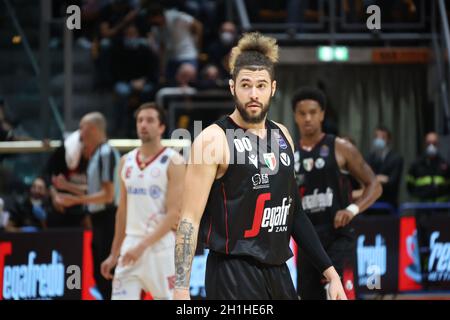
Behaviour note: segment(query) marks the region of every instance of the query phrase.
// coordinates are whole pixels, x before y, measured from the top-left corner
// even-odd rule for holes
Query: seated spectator
[[[203,32],[203,24],[191,16],[175,9],[164,10],[162,6],[157,4],[147,5],[148,19],[152,25],[158,26],[162,33],[167,36],[159,40],[163,43],[160,47],[161,61],[167,61],[166,66],[166,83],[173,86],[175,81],[177,71],[181,65],[187,63],[191,64],[196,72],[198,67],[198,55],[201,48],[201,43]]]
[[[403,165],[403,158],[394,151],[391,147],[391,133],[385,126],[378,126],[374,133],[374,137],[372,151],[367,158],[367,163],[369,164],[376,175],[378,181],[382,184],[383,190],[382,196],[378,200],[378,202],[387,202],[395,208],[398,206],[398,195]]]
[[[5,104],[4,100],[0,99],[0,141],[24,141],[31,140],[31,138],[26,136],[17,135],[14,131],[15,127],[17,124],[9,118],[6,111]]]
[[[114,89],[117,99],[117,107],[113,115],[122,114],[124,117],[115,117],[111,132],[119,136],[125,136],[130,137],[134,127],[133,115],[136,108],[144,101],[152,100],[155,87],[158,81],[159,71],[158,55],[153,52],[146,39],[140,36],[137,26],[131,23],[124,31],[124,37],[113,52],[112,60],[113,62],[112,67],[113,77],[115,82]]]
[[[194,88],[194,84],[196,80],[196,68],[189,63],[183,63],[179,68],[176,74],[176,87],[167,87],[161,89],[157,92],[155,100],[158,105],[164,106],[164,97],[168,95],[191,95],[196,93],[198,91]]]
[[[128,0],[114,0],[109,4],[104,6],[100,13],[99,24],[99,35],[93,49],[93,53],[97,71],[96,86],[101,89],[108,88],[112,84],[113,80],[111,73],[112,60],[111,53],[113,49],[121,41],[123,32],[126,27],[135,20],[138,14],[138,9],[133,8],[134,1]]]
[[[208,58],[209,62],[219,67],[219,77],[223,79],[229,79],[229,74],[228,61],[231,50],[236,44],[238,40],[238,33],[235,24],[229,21],[226,21],[221,25],[217,39],[211,43],[207,50]]]
[[[36,178],[33,182],[28,197],[23,201],[16,201],[10,211],[11,214],[7,225],[5,229],[10,232],[18,232],[36,231],[48,228],[47,227],[47,218],[50,213],[51,215],[52,208],[48,192],[47,186],[43,178]]]
[[[212,64],[208,64],[203,68],[201,73],[201,77],[198,83],[198,88],[199,90],[222,89],[227,87],[228,86],[228,82],[220,78],[220,75],[218,67]]]
[[[415,161],[410,167],[406,178],[407,182],[407,188],[410,195],[414,197],[417,201],[424,202],[445,202],[450,201],[450,169],[449,165],[443,157],[439,153],[439,138],[438,134],[434,132],[429,132],[425,138],[425,154]]]

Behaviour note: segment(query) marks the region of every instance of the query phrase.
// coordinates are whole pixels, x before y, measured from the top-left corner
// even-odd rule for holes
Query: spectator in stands
[[[132,23],[125,28],[123,40],[117,46],[113,53],[112,60],[112,65],[113,77],[115,82],[114,89],[117,99],[117,107],[114,115],[121,114],[123,117],[115,117],[115,122],[111,131],[118,136],[124,136],[131,137],[134,127],[133,115],[135,110],[142,102],[152,100],[155,88],[158,82],[159,70],[159,55],[152,50],[148,43],[147,39],[141,36],[136,25]]]
[[[94,276],[96,283],[98,289],[105,300],[110,300],[112,288],[111,282],[105,279],[101,276],[100,269],[101,264],[109,255],[114,233],[115,220],[118,198],[118,185],[117,174],[120,157],[118,151],[108,143],[106,132],[106,121],[103,115],[97,112],[93,112],[85,115],[80,122],[80,136],[89,158],[87,169],[87,188],[78,188],[78,196],[63,194],[57,194],[57,203],[66,207],[70,207],[76,205],[86,205],[92,221],[93,231],[92,249],[94,264]]]
[[[363,18],[366,19],[366,10],[369,6],[377,4],[377,0],[344,0],[343,3],[344,11],[348,17],[347,21],[352,23],[359,22],[363,22]]]
[[[77,44],[81,47],[87,49],[92,49],[92,42],[96,36],[99,26],[100,20],[100,16],[102,11],[110,2],[110,0],[83,0],[81,6],[81,23],[83,27],[77,31],[81,34],[77,38]],[[64,10],[64,17],[66,14]],[[66,5],[65,9],[68,7]]]
[[[168,87],[160,89],[157,93],[155,99],[157,104],[161,106],[165,106],[164,101],[164,97],[170,95],[191,95],[196,93],[197,91],[194,86],[195,86],[196,78],[197,74],[196,69],[191,63],[185,63],[180,65],[177,71],[176,76],[176,87]]]
[[[11,215],[10,216],[5,230],[11,232],[30,231],[36,231],[48,228],[47,227],[47,218],[52,209],[47,187],[44,179],[39,177],[32,182],[29,194],[23,201],[16,201],[10,210]]]
[[[439,135],[435,132],[430,132],[425,137],[425,154],[423,155],[413,163],[409,169],[406,179],[408,192],[417,200],[421,202],[445,202],[450,201],[450,168],[447,162],[439,153]]]
[[[382,16],[382,22],[392,22],[396,23],[407,20],[413,17],[417,16],[417,10],[415,0],[345,0],[343,3],[344,9],[347,14],[349,22],[364,22],[367,16],[366,12],[366,8],[372,5],[376,5],[380,7],[383,13]]]
[[[58,192],[67,192],[68,194],[77,195],[79,187],[83,188],[87,183],[86,171],[88,159],[80,139],[79,129],[66,138],[63,145],[55,150],[48,161],[44,171],[47,179],[50,184],[49,191],[55,213],[48,218],[48,228],[59,228],[78,227],[91,228],[90,218],[83,206],[79,205],[65,208],[56,201]]]
[[[161,38],[161,48],[160,52],[161,56],[160,60],[165,62],[166,68],[165,76],[166,82],[170,85],[174,85],[177,70],[179,69],[180,65],[187,63],[191,64],[197,72],[198,64],[198,55],[201,48],[201,43],[203,31],[203,24],[191,16],[175,9],[164,10],[162,6],[154,3],[147,6],[147,12],[150,23],[159,27],[161,33],[167,35]],[[167,63],[165,59],[167,56]]]
[[[228,82],[221,78],[220,75],[219,69],[216,65],[210,64],[208,64],[202,69],[201,74],[200,80],[198,82],[198,90],[223,89],[228,85]]]
[[[74,36],[77,44],[86,49],[90,49],[92,44],[91,41],[95,38],[98,28],[100,13],[103,8],[110,3],[111,0],[60,0],[56,1],[51,1],[52,7],[52,17],[56,19],[65,19],[67,16],[67,8],[73,4],[81,8],[81,22],[82,28],[73,30]],[[51,35],[50,46],[54,48],[62,46],[63,42],[63,28],[57,24],[51,24]]]
[[[9,212],[5,210],[4,200],[1,197],[0,200],[0,232],[4,230],[8,223],[9,219]]]
[[[225,21],[221,26],[219,32],[219,38],[213,41],[210,45],[207,50],[208,57],[208,61],[214,65],[218,66],[220,72],[219,77],[223,79],[229,79],[228,61],[231,50],[236,44],[238,40],[238,34],[237,29],[234,23],[229,21]]]
[[[288,34],[294,37],[296,33],[302,33],[303,29],[301,24],[304,22],[306,10],[308,9],[309,0],[287,0],[286,3],[287,18],[288,28]]]
[[[123,32],[126,27],[135,20],[138,14],[138,9],[133,7],[133,1],[129,0],[111,0],[111,3],[103,8],[100,13],[99,34],[99,38],[95,44],[94,55],[97,71],[97,81],[96,85],[100,88],[105,88],[112,84],[111,65],[111,52],[121,41]]]
[[[391,147],[391,133],[385,126],[378,126],[375,130],[374,135],[372,151],[367,158],[367,163],[369,164],[376,175],[378,181],[382,184],[383,190],[383,195],[377,200],[380,202],[387,202],[395,208],[398,206],[398,196],[403,164],[403,158],[394,151]]]
[[[26,136],[22,136],[15,134],[14,129],[15,126],[14,121],[8,118],[6,111],[4,99],[0,99],[0,141],[24,141],[31,140],[31,138]]]

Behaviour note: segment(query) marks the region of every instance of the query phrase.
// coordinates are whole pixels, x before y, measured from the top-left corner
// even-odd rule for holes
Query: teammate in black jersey
[[[351,261],[354,246],[353,231],[349,224],[356,215],[365,210],[375,202],[382,192],[382,188],[371,169],[366,163],[360,153],[351,143],[332,135],[327,135],[321,131],[324,118],[326,101],[323,93],[315,88],[305,87],[298,90],[294,95],[292,101],[292,106],[301,138],[295,154],[295,165],[296,177],[302,201],[302,208],[307,214],[315,228],[326,251],[342,278],[345,263]],[[301,248],[297,256],[298,274],[298,284],[297,288],[301,299],[326,299],[325,285],[323,277],[316,269],[312,260],[308,257],[308,253]],[[352,200],[350,183],[348,173],[362,184],[364,192],[354,204]],[[349,289],[353,288],[353,284],[348,284]]]
[[[206,128],[194,141],[187,170],[181,220],[178,227],[175,252],[176,278],[174,299],[189,299],[189,282],[193,258],[198,237],[210,250],[207,262],[205,283],[207,299],[298,299],[286,262],[292,255],[289,245],[291,234],[309,256],[319,271],[329,280],[332,299],[346,299],[339,277],[321,245],[312,225],[300,208],[300,203],[294,176],[293,142],[285,127],[266,118],[271,97],[275,94],[274,65],[278,56],[278,48],[274,39],[253,32],[244,36],[233,49],[230,61],[231,79],[229,83],[231,92],[235,99],[236,108],[231,115]]]

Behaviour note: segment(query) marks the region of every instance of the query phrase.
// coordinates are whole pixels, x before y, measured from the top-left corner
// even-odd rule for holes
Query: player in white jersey
[[[179,219],[185,168],[182,157],[175,150],[161,146],[161,137],[165,129],[165,120],[164,111],[154,103],[144,103],[136,112],[136,124],[138,136],[142,142],[141,147],[135,149],[122,157],[120,167],[121,184],[120,203],[117,211],[115,233],[110,255],[102,264],[101,269],[102,275],[108,279],[112,278],[111,270],[117,265],[114,274],[112,300],[140,300],[142,290],[150,293],[154,299],[172,299],[175,274],[174,256],[175,238],[174,230]]]

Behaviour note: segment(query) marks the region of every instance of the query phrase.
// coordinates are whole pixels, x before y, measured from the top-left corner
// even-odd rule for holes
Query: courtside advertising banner
[[[82,299],[83,245],[84,231],[49,231],[47,232],[25,233],[0,233],[0,300],[41,300],[74,299],[78,300]]]
[[[421,219],[420,225],[418,225],[419,240],[423,273],[423,285],[429,290],[450,290],[450,213],[434,213],[426,216],[428,217],[425,219]]]
[[[400,219],[399,253],[399,267],[398,288],[399,292],[422,290],[422,272],[420,254],[418,234],[417,233],[416,220],[414,216],[402,216]]]
[[[375,217],[365,216],[354,220],[353,224],[355,231],[356,244],[355,249],[356,264],[355,281],[355,286],[357,295],[364,294],[375,294],[396,292],[398,283],[398,239],[399,223],[397,217],[389,216],[379,216]]]

